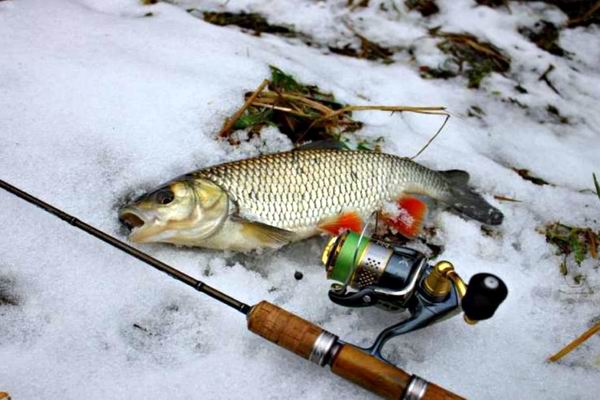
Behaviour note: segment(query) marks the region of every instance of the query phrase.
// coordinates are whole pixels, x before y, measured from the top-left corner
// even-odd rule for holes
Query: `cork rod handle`
[[[303,358],[308,359],[313,349],[315,343],[322,330],[320,327],[297,316],[275,305],[265,301],[262,301],[253,307],[248,316],[248,329],[254,333],[261,336],[283,348],[293,352]]]
[[[332,372],[384,398],[397,400],[402,399],[412,378],[408,373],[351,345],[345,344],[338,344],[336,353],[331,355],[329,361],[331,365]],[[308,360],[323,329],[318,326],[266,301],[262,301],[253,307],[248,316],[248,329],[270,341]],[[421,400],[458,400],[462,398],[436,385],[428,383]]]

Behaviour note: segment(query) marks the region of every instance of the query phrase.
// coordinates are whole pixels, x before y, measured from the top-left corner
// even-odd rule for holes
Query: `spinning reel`
[[[490,318],[506,297],[508,292],[506,285],[501,279],[491,274],[481,273],[474,275],[467,286],[448,261],[441,261],[433,266],[429,264],[424,254],[409,248],[371,239],[359,234],[349,231],[330,240],[324,250],[322,260],[325,265],[328,279],[336,281],[330,288],[329,297],[334,303],[348,307],[369,307],[374,306],[389,311],[408,311],[411,316],[383,330],[378,336],[372,346],[364,350],[382,359],[381,351],[386,342],[396,336],[416,330],[457,314],[462,309],[465,321],[470,324]]]

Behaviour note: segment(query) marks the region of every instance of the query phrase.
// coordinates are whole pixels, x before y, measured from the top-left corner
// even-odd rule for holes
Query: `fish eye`
[[[165,188],[160,190],[156,192],[155,197],[156,201],[160,204],[162,205],[166,205],[170,203],[174,200],[174,194],[169,188]]]

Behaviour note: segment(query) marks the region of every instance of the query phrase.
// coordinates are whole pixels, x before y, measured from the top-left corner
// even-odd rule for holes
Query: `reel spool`
[[[508,291],[504,282],[495,275],[484,273],[474,275],[467,285],[456,272],[453,265],[447,261],[441,261],[433,266],[429,264],[425,255],[413,249],[371,239],[350,231],[332,238],[325,247],[322,256],[328,279],[336,281],[331,287],[328,294],[332,302],[347,307],[369,307],[374,306],[389,311],[408,311],[411,316],[383,330],[378,336],[372,346],[365,350],[382,359],[381,350],[387,341],[393,337],[419,329],[463,311],[466,323],[472,324],[492,317],[498,307],[507,297]]]

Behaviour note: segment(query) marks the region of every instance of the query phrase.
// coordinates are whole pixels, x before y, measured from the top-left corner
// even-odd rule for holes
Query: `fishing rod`
[[[322,367],[329,365],[333,373],[354,383],[384,398],[408,400],[459,400],[463,398],[415,375],[411,375],[403,370],[362,349],[342,341],[335,335],[310,322],[267,301],[262,301],[252,306],[246,304],[186,274],[49,204],[23,191],[0,179],[0,187],[22,199],[48,212],[93,236],[134,257],[220,302],[229,306],[246,315],[248,330]]]

